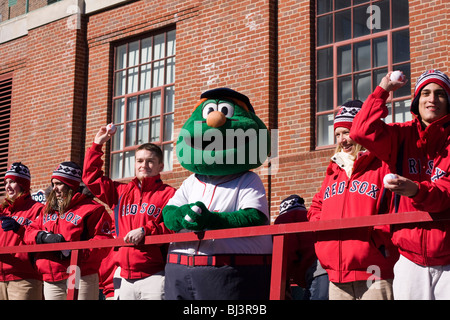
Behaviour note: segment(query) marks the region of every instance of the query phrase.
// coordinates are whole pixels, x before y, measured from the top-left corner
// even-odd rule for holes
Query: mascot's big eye
[[[202,114],[203,118],[207,119],[208,114],[214,111],[217,111],[217,104],[215,103],[208,103],[203,107]]]
[[[232,104],[223,102],[218,104],[218,111],[222,112],[225,116],[225,117],[229,118],[233,116],[234,112],[234,107]]]

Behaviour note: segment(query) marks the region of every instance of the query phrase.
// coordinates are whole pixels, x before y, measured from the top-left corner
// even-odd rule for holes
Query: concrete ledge
[[[105,9],[111,7],[124,3],[130,2],[130,0],[85,0],[85,14],[91,14]]]

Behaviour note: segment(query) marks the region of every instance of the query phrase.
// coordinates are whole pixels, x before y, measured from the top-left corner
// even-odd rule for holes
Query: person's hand
[[[397,175],[397,178],[393,179],[387,179],[384,184],[385,188],[395,193],[400,195],[409,197],[413,197],[418,193],[419,189],[418,185],[413,181],[404,177]]]
[[[1,216],[3,217],[0,217],[1,222],[1,226],[4,232],[5,231],[11,231],[17,232],[20,227],[20,225],[16,220],[11,217],[5,216]]]
[[[107,130],[106,126],[102,126],[97,133],[94,139],[94,142],[97,144],[102,145],[112,138],[111,137],[115,134],[115,132],[111,132]]]
[[[387,91],[394,91],[404,86],[408,81],[408,78],[407,80],[405,76],[402,82],[400,79],[399,81],[395,80],[396,81],[391,80],[390,77],[392,73],[392,71],[391,71],[384,77],[382,79],[379,85],[382,88]]]
[[[136,245],[138,244],[144,239],[145,235],[143,228],[142,227],[129,231],[124,238],[124,241],[127,243],[132,243]]]
[[[37,244],[50,243],[56,243],[65,242],[65,240],[62,234],[54,234],[53,232],[41,231],[37,234],[36,238],[36,242]]]

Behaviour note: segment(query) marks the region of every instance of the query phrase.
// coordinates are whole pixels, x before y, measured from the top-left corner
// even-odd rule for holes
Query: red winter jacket
[[[6,216],[14,218],[20,225],[18,232],[10,231],[4,231],[0,227],[0,246],[17,246],[24,245],[25,243],[23,238],[26,227],[39,216],[42,210],[43,206],[41,203],[34,201],[29,193],[27,193],[17,198],[11,205],[2,210],[1,216]],[[0,281],[8,281],[24,279],[40,279],[39,275],[32,264],[32,257],[27,253],[17,253],[15,254],[10,254],[0,255]]]
[[[166,228],[162,220],[162,209],[175,192],[174,188],[163,183],[159,175],[143,179],[142,185],[136,177],[127,184],[114,181],[104,176],[102,169],[103,164],[102,157],[102,145],[94,144],[87,151],[84,164],[83,180],[92,193],[114,210],[115,214],[116,236],[123,238],[128,232],[137,228],[144,227],[146,235],[174,233]],[[163,270],[165,265],[165,258],[161,247],[156,245],[149,245],[145,246],[121,247],[116,257],[118,264],[121,268],[121,277],[128,279],[137,279],[147,277]]]
[[[350,282],[370,279],[393,279],[393,267],[398,258],[398,252],[389,240],[389,228],[385,226],[374,227],[369,227],[322,232],[317,232],[316,254],[321,264],[328,274],[330,281],[340,283]],[[384,176],[388,171],[387,167],[372,154],[367,151],[361,153],[355,161],[350,179],[346,173],[339,165],[332,161],[329,166],[320,191],[314,197],[307,216],[310,221],[338,219],[361,216],[375,215],[382,212],[384,198],[388,197],[387,193],[382,197],[384,188],[382,181]]]
[[[390,93],[378,86],[373,94],[369,95],[362,108],[354,120],[351,133],[351,138],[369,149],[378,157],[389,164],[393,171],[397,170],[398,174],[419,183],[419,191],[417,195],[411,198],[403,196],[393,198],[391,206],[391,212],[427,211],[436,217],[450,215],[450,115],[445,116],[423,129],[417,115],[413,114],[414,120],[403,123],[387,124],[380,120],[389,114],[385,103]],[[417,264],[424,266],[450,265],[450,221],[437,221],[394,226],[393,241],[399,248],[400,253]]]
[[[73,197],[67,210],[61,215],[55,211],[48,213],[43,213],[33,222],[29,226],[25,232],[25,242],[28,244],[35,244],[37,234],[41,231],[50,231],[56,234],[61,234],[67,242],[73,241],[90,240],[112,239],[111,230],[112,221],[110,215],[106,212],[105,207],[83,194],[77,193]],[[38,271],[42,276],[44,281],[53,282],[64,280],[69,277],[68,268],[70,264],[70,259],[61,259],[59,252],[51,252],[37,253],[35,257]],[[108,254],[109,248],[84,249],[81,256],[80,265],[81,276],[97,273],[103,258]]]

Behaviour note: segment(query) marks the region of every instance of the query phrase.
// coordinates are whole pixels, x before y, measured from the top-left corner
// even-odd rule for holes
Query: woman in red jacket
[[[104,206],[94,201],[91,196],[79,191],[81,179],[81,168],[73,162],[62,162],[52,174],[51,181],[53,188],[49,195],[43,212],[36,221],[30,224],[25,233],[25,241],[30,244],[51,243],[97,239],[111,239],[111,219]],[[69,273],[70,251],[63,250],[56,252],[48,252],[36,254],[36,266],[44,281],[44,299],[49,300],[65,300],[67,294]],[[98,271],[103,258],[108,254],[109,250],[105,249],[87,249],[82,251],[79,268],[81,273],[78,296],[78,300],[96,300],[99,296],[99,284]]]
[[[17,246],[25,244],[23,238],[25,227],[35,220],[42,210],[43,205],[33,200],[30,194],[30,185],[31,181],[30,172],[27,166],[17,162],[12,164],[10,168],[5,175],[5,186],[6,196],[0,208],[1,212],[0,218],[2,228],[0,231],[0,246]],[[27,253],[10,254],[0,255],[0,300],[42,300],[42,282],[31,262],[30,257]]]
[[[354,116],[358,113],[362,105],[362,101],[356,100],[345,103],[340,109],[334,121],[334,128],[337,141],[337,149],[327,170],[325,179],[319,192],[314,197],[308,215],[310,221],[337,219],[359,216],[375,215],[381,213],[384,201],[390,194],[384,193],[383,182],[384,175],[388,173],[388,168],[372,154],[351,140],[349,136],[350,130]],[[321,264],[328,274],[330,282],[329,291],[329,299],[392,299],[392,289],[393,267],[398,257],[398,253],[390,241],[388,226],[374,228],[370,227],[347,230],[339,230],[317,234],[316,253]]]

